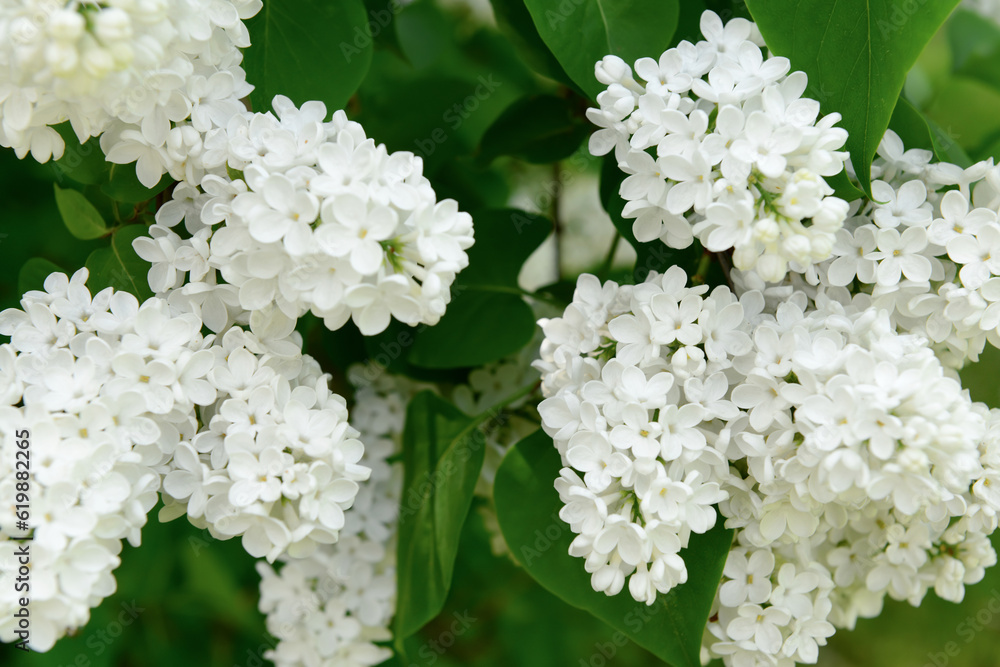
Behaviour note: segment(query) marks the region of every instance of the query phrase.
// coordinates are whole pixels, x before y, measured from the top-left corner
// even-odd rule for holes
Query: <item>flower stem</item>
[[[615,255],[620,244],[621,239],[621,235],[616,229],[611,245],[598,273],[599,277],[604,281],[608,278],[612,268]]]

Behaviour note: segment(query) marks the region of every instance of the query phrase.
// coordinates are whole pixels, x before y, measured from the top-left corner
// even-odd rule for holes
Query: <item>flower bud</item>
[[[73,42],[80,38],[84,31],[85,25],[85,20],[78,12],[70,10],[61,10],[52,14],[49,20],[49,34],[55,39],[62,42]]]
[[[787,261],[779,255],[768,253],[761,256],[757,262],[756,269],[762,279],[768,282],[778,282],[783,279],[787,272]]]
[[[109,50],[99,47],[92,47],[86,51],[83,57],[83,66],[87,73],[96,79],[102,79],[114,70],[114,60]]]
[[[783,252],[788,258],[801,263],[808,263],[810,257],[812,246],[809,237],[804,234],[797,233],[785,238],[782,243],[782,248]]]
[[[632,78],[632,71],[630,67],[624,60],[617,56],[609,55],[604,58],[596,64],[595,69],[596,78],[604,85],[609,85],[615,83],[623,84]]]
[[[45,54],[46,61],[55,75],[64,77],[72,75],[77,69],[79,65],[79,55],[77,50],[74,45],[58,42],[53,42],[46,45]]]
[[[126,12],[116,8],[109,8],[98,13],[94,20],[95,34],[103,43],[125,41],[132,37],[133,32],[130,18]]]

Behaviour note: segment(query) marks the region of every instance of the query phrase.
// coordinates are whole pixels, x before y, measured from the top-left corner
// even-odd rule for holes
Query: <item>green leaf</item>
[[[951,163],[966,167],[971,164],[971,159],[951,136],[936,124],[928,119],[905,98],[901,97],[898,101],[891,118],[889,127],[898,134],[906,149],[915,148],[933,151],[937,160]]]
[[[528,65],[537,72],[553,80],[577,88],[563,68],[542,39],[523,0],[490,0],[500,31],[508,38]]]
[[[258,621],[255,605],[247,604],[231,563],[223,554],[209,548],[196,551],[190,548],[180,549],[185,580],[194,591],[209,592],[213,594],[200,596],[190,595],[185,601],[206,604],[206,611],[217,622],[225,622],[249,632],[255,631]]]
[[[513,354],[528,344],[533,336],[536,324],[533,312],[520,295],[508,293],[492,293],[482,288],[477,288],[456,296],[437,325],[418,332],[408,359],[410,363],[420,367],[439,369],[480,366]]]
[[[929,129],[932,142],[932,148],[938,160],[949,162],[965,168],[972,166],[973,160],[952,134],[940,126],[936,121],[925,117]],[[976,159],[982,159],[978,154]]]
[[[371,63],[373,44],[367,12],[362,0],[283,0],[279,2],[266,2],[256,16],[246,22],[252,45],[244,51],[243,65],[255,89],[249,96],[255,111],[269,110],[274,96],[279,94],[287,96],[298,106],[315,99],[324,102],[329,112],[343,108],[365,77]]]
[[[932,101],[924,110],[926,117],[943,129],[941,136],[956,144],[970,154],[978,154],[996,133],[1000,132],[1000,115],[996,111],[1000,106],[1000,91],[992,86],[970,78],[955,76],[939,91]]]
[[[870,195],[870,164],[886,129],[908,72],[924,48],[957,4],[959,0],[940,0],[921,4],[912,0],[867,0],[863,2],[829,2],[825,0],[747,0],[747,5],[772,53],[790,58],[791,69],[805,71],[809,77],[808,96],[818,100],[824,113],[840,112],[843,117],[840,125],[850,134],[845,148],[850,152],[860,185]]]
[[[486,165],[501,155],[513,156],[531,163],[542,164],[559,161],[572,155],[579,147],[584,138],[590,134],[592,128],[585,118],[576,100],[552,95],[532,95],[520,99],[505,110],[484,135],[481,141],[479,159]]]
[[[453,298],[445,314],[437,325],[419,330],[408,355],[409,363],[428,368],[452,368],[482,365],[516,352],[531,340],[535,329],[535,318],[530,306],[524,302],[517,284],[517,277],[521,267],[531,254],[551,232],[552,225],[548,218],[512,209],[493,209],[474,214],[476,242],[469,251],[469,266],[461,272],[452,288]]]
[[[99,238],[107,234],[108,230],[106,223],[94,205],[90,203],[82,193],[76,190],[60,188],[58,184],[53,184],[56,203],[64,223],[73,236],[82,240],[89,240]]]
[[[445,165],[452,164],[457,156],[471,153],[478,144],[484,132],[510,103],[522,94],[515,81],[483,66],[466,64],[465,71],[452,73],[437,65],[418,72],[384,50],[376,55],[371,74],[366,79],[358,95],[360,111],[356,118],[376,142],[385,144],[390,151],[405,150],[420,156],[424,162],[424,175],[431,178]],[[405,109],[405,123],[400,118],[401,109]]]
[[[395,16],[406,6],[397,1],[388,0],[364,0],[369,19],[368,23],[369,31],[374,42],[373,49],[387,49],[398,55],[402,55],[402,51],[398,41],[394,24]]]
[[[518,274],[525,261],[552,231],[552,222],[547,217],[516,209],[492,209],[476,212],[473,216],[475,228],[475,243],[468,251],[469,265],[459,276],[457,283],[474,289],[501,286],[516,287]]]
[[[471,159],[461,158],[443,166],[434,179],[434,188],[439,200],[449,198],[461,202],[461,207],[466,210],[479,210],[491,208],[502,208],[510,201],[511,189],[506,170],[495,168],[483,170],[476,168]]]
[[[927,150],[933,150],[933,144],[931,139],[930,130],[922,113],[917,109],[904,97],[900,97],[894,109],[889,126],[900,138],[906,149],[916,148]]]
[[[970,61],[981,60],[991,57],[1000,46],[1000,28],[995,21],[986,18],[975,12],[959,7],[947,22],[946,29],[948,40],[952,50],[953,66],[956,71],[962,72]]]
[[[107,182],[100,186],[100,190],[111,199],[121,202],[136,204],[152,200],[174,182],[168,174],[164,174],[156,185],[152,188],[147,188],[139,181],[135,171],[135,164],[113,164],[110,168]]]
[[[139,224],[134,224],[116,229],[112,235],[110,247],[97,249],[87,258],[86,265],[90,273],[88,283],[91,292],[95,293],[107,287],[112,287],[117,291],[126,291],[135,295],[141,302],[153,296],[148,284],[147,275],[151,265],[137,255],[132,246],[132,240],[147,233],[149,227]]]
[[[61,267],[46,259],[38,257],[34,257],[27,260],[22,266],[18,274],[17,284],[19,293],[23,295],[26,292],[32,290],[43,290],[43,286],[45,279],[52,273],[57,272],[66,273]]]
[[[984,159],[993,158],[995,164],[1000,162],[1000,132],[991,139],[991,141],[984,145],[982,149],[977,153],[976,157],[981,160]]]
[[[480,420],[470,418],[448,402],[428,390],[414,397],[408,404],[403,436],[404,485],[400,508],[397,573],[397,605],[393,625],[393,633],[398,646],[436,616],[443,608],[451,583],[461,530],[472,503],[473,494],[485,456],[485,445],[478,427]]]
[[[574,82],[593,98],[605,88],[595,79],[595,64],[607,55],[617,55],[630,64],[642,57],[658,58],[670,45],[678,23],[679,11],[679,0],[635,0],[629,3],[618,0],[524,0],[538,33]]]
[[[674,46],[684,39],[695,44],[703,39],[700,29],[700,22],[701,16],[706,9],[706,5],[704,0],[683,0],[679,5],[679,13],[676,31],[671,46]]]
[[[833,176],[822,177],[834,190],[834,195],[849,202],[865,196],[865,192],[857,187],[847,174],[846,170],[842,170]]]
[[[98,139],[94,136],[82,145],[68,122],[55,126],[65,142],[64,154],[60,159],[52,161],[52,166],[58,182],[62,181],[63,177],[67,177],[78,183],[89,185],[101,184],[107,180],[111,164],[106,161]]]
[[[586,610],[674,667],[698,667],[702,635],[732,542],[733,531],[722,528],[721,523],[704,535],[692,535],[688,548],[681,552],[689,569],[689,581],[656,598],[652,607],[636,602],[626,591],[611,597],[593,590],[582,559],[572,557],[567,553],[574,534],[557,514],[563,505],[553,485],[562,466],[559,455],[548,436],[541,429],[521,441],[507,453],[496,474],[494,497],[500,528],[513,555],[541,585],[573,606]]]
[[[454,48],[453,27],[441,8],[432,1],[419,0],[406,6],[399,14],[395,21],[395,28],[398,43],[405,58],[417,69],[422,69],[434,63],[450,48]]]

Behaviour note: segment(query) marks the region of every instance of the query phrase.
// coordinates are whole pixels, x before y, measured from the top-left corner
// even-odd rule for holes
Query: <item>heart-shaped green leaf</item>
[[[469,417],[454,406],[429,390],[414,397],[408,404],[403,436],[404,484],[400,507],[397,572],[397,608],[392,626],[397,647],[442,611],[450,586],[462,527],[471,506],[473,494],[485,456],[485,444],[477,427],[481,421]]]
[[[144,225],[132,224],[116,230],[112,233],[110,247],[97,249],[87,258],[86,265],[89,271],[88,286],[91,292],[95,293],[107,287],[112,287],[117,291],[127,291],[136,296],[140,302],[152,296],[147,277],[150,264],[138,256],[132,246],[132,241],[139,236],[145,234],[149,228]]]
[[[283,0],[279,2],[265,2],[259,13],[246,22],[252,45],[245,50],[244,63],[248,81],[256,87],[249,97],[255,111],[270,110],[273,97],[278,94],[288,96],[297,106],[314,99],[325,102],[328,112],[343,108],[361,83],[371,64],[373,44],[368,14],[362,0]]]
[[[938,0],[923,3],[910,0],[866,0],[862,2],[830,2],[826,0],[747,0],[747,5],[769,48],[775,54],[789,58],[792,69],[808,73],[809,83],[806,95],[819,101],[824,113],[840,112],[843,117],[840,125],[849,132],[846,148],[850,153],[861,187],[870,195],[870,165],[889,122],[907,74],[924,48],[957,4],[959,0]]]
[[[594,99],[605,87],[595,79],[595,64],[607,55],[617,55],[630,64],[642,57],[658,58],[670,45],[678,23],[679,0],[633,0],[629,2],[618,0],[524,0],[538,33],[574,82]]]
[[[635,601],[626,591],[610,597],[593,590],[582,560],[569,555],[568,550],[574,534],[558,515],[562,504],[553,484],[562,466],[550,437],[540,430],[521,441],[507,453],[496,475],[494,498],[501,530],[513,555],[541,585],[568,603],[591,613],[674,667],[700,667],[699,655],[702,636],[721,577],[724,564],[732,543],[733,532],[720,524],[704,535],[692,535],[689,547],[682,552],[690,574],[687,582],[662,595],[650,606]]]
[[[535,320],[531,307],[523,300],[517,281],[519,269],[552,230],[551,222],[544,217],[513,209],[493,209],[474,214],[476,242],[469,252],[469,265],[459,276],[452,288],[453,299],[446,313],[437,325],[423,329],[416,335],[408,357],[409,363],[428,368],[452,368],[481,365],[514,353],[529,342],[535,331]]]
[[[95,206],[78,190],[60,188],[58,184],[53,184],[56,203],[64,224],[73,236],[82,240],[91,240],[104,236],[108,231],[105,221]]]

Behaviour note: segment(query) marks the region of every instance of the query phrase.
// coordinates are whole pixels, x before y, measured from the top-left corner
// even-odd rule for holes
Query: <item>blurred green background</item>
[[[117,572],[118,592],[93,611],[90,623],[46,654],[27,654],[0,645],[0,665],[43,667],[174,667],[180,665],[256,667],[266,664],[261,655],[272,644],[257,608],[257,573],[238,541],[219,542],[182,520],[160,525],[153,510],[139,549],[125,545]],[[411,149],[440,123],[450,99],[462,99],[484,75],[495,73],[504,84],[452,137],[428,155],[427,170],[440,196],[457,198],[464,210],[505,203],[526,165],[503,159],[486,166],[474,159],[483,131],[519,96],[530,93],[558,91],[554,83],[534,77],[516,57],[510,41],[473,11],[442,11],[422,1],[399,14],[390,28],[381,31],[373,69],[350,109],[376,139],[395,149]],[[615,646],[611,629],[546,592],[507,560],[492,556],[480,513],[473,511],[466,527],[452,592],[444,614],[422,631],[426,642],[447,632],[456,614],[474,620],[447,651],[413,663],[421,667],[471,665],[486,667],[637,666],[661,663],[634,645]],[[920,609],[890,601],[880,618],[862,621],[854,632],[839,632],[821,653],[820,664],[829,667],[996,667],[1000,662],[1000,592],[1000,568],[993,568],[959,605],[943,602],[930,593]],[[1000,27],[960,10],[931,43],[906,85],[906,96],[942,129],[944,136],[976,159],[1000,155]],[[38,273],[20,271],[28,258],[43,258],[71,274],[102,241],[80,242],[66,232],[55,205],[52,186],[60,171],[1,151],[0,159],[0,309],[15,306],[23,288],[38,286]],[[962,377],[975,399],[1000,407],[1000,353],[989,349],[979,364],[967,368]]]

